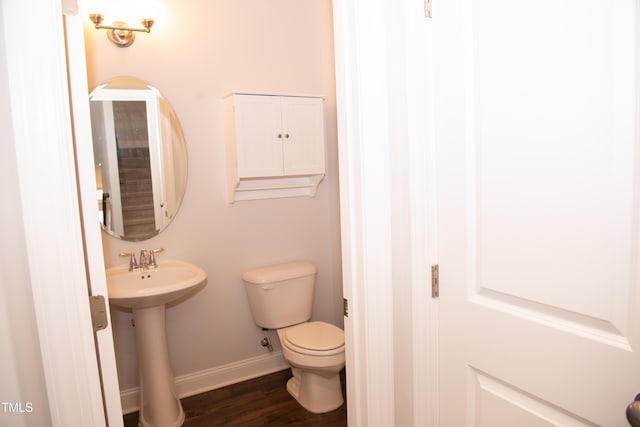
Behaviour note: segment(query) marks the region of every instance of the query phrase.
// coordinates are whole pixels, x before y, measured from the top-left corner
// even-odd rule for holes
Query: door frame
[[[339,157],[343,280],[343,293],[349,304],[349,317],[345,319],[348,422],[350,426],[378,426],[395,425],[438,426],[437,399],[437,300],[431,300],[430,272],[436,245],[434,208],[435,192],[434,158],[431,93],[432,71],[429,66],[431,55],[431,24],[425,13],[425,0],[333,0]]]
[[[14,138],[28,263],[42,361],[52,425],[106,425],[89,305],[87,277],[78,199],[67,71],[63,22],[63,6],[60,1],[38,0],[34,3],[17,0],[3,0],[1,5],[5,39],[7,71],[10,89],[11,119]],[[65,11],[76,8],[74,2],[66,1],[64,7]],[[24,31],[24,22],[30,22],[30,31]]]
[[[89,90],[86,63],[86,51],[84,42],[83,21],[87,18],[65,8],[66,51],[71,101],[77,175],[77,183],[82,219],[81,223],[87,273],[89,296],[103,296],[106,312],[110,312],[103,252],[101,227],[96,219],[97,210],[95,162],[93,149],[90,110],[88,95]],[[94,333],[95,350],[99,368],[102,391],[102,398],[108,426],[119,427],[123,425],[122,408],[111,322],[109,314],[108,321],[105,328]],[[153,102],[157,105],[157,96],[153,94]]]
[[[415,82],[419,73],[408,68],[390,69],[388,59],[395,58],[418,44],[414,31],[424,31],[424,21],[414,19],[421,14],[422,0],[405,0],[389,5],[384,0],[366,1],[333,0],[334,19],[340,174],[344,296],[349,299],[349,316],[346,320],[349,426],[395,425],[397,403],[403,400],[395,390],[394,339],[392,225],[391,181],[398,185],[395,164],[388,155],[393,147],[389,133],[395,126],[407,124],[394,112],[411,104],[424,107],[425,103],[416,104],[412,97],[422,98],[425,93],[389,97],[397,87],[397,77],[409,77]],[[4,0],[2,4],[13,126],[20,183],[27,249],[45,378],[53,425],[104,425],[105,421],[87,297],[87,284],[78,205],[72,137],[60,1],[34,1]],[[425,303],[426,267],[430,262],[426,241],[417,236],[411,243],[412,279],[407,286],[416,298],[409,309],[415,321],[433,316],[433,304]],[[415,350],[409,372],[418,375],[412,386],[409,401],[416,401],[409,414],[416,422],[427,417],[433,380],[429,375],[433,362],[426,363],[418,357],[430,342],[422,342]],[[421,225],[420,210],[426,208],[424,182],[419,183],[420,173],[414,169],[412,176],[399,178],[410,186],[413,197],[411,204],[413,221]],[[55,192],[42,192],[40,176],[46,176]],[[424,337],[426,333],[413,327],[412,339]],[[409,143],[410,150],[426,155],[419,146]],[[391,46],[384,37],[390,34],[398,44]],[[30,22],[32,31],[23,32],[23,22]],[[55,212],[56,228],[51,229],[51,211]],[[50,286],[50,277],[55,277],[60,286]],[[38,7],[39,13],[34,15],[32,7]],[[428,233],[425,221],[422,233]],[[38,98],[38,103],[25,103]],[[56,66],[40,67],[43,63]]]
[[[383,33],[372,34],[371,27],[381,6],[380,2],[370,3],[370,8],[365,8],[360,2],[335,0],[333,4],[336,76],[336,83],[342,246],[343,294],[348,303],[348,315],[345,319],[346,364],[348,425],[355,426],[394,425],[394,389],[392,313],[388,302],[393,298],[391,291],[390,240],[390,215],[387,202],[389,198],[389,168],[384,155],[386,127],[388,119],[384,89],[387,85],[385,67],[364,67],[371,74],[365,74],[360,66],[362,62],[376,63],[376,58],[362,47],[368,35],[372,35],[378,42]],[[377,135],[372,134],[368,122],[377,124],[380,128]],[[381,48],[379,61],[385,61],[385,50]],[[375,318],[369,311],[368,307],[377,307]],[[373,344],[378,351],[370,354]]]

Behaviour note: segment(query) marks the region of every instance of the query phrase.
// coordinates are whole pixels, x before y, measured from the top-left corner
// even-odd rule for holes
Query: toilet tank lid
[[[311,262],[305,261],[298,261],[289,263],[254,269],[247,271],[243,274],[243,280],[249,283],[260,284],[269,283],[296,278],[312,275],[317,272],[316,267]]]

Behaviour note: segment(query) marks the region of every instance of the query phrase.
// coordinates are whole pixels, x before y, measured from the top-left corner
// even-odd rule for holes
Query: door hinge
[[[432,298],[438,298],[439,296],[439,264],[435,264],[431,266],[431,294]]]
[[[428,18],[432,18],[432,0],[424,0],[424,5],[425,17]]]
[[[344,298],[343,299],[343,316],[348,318],[349,317],[348,304],[348,299]]]
[[[90,296],[90,305],[91,315],[93,327],[94,332],[107,328],[108,321],[104,296],[100,295],[96,296]]]

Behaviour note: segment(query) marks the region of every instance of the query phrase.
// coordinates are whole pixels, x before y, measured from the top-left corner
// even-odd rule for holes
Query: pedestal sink
[[[140,376],[140,398],[139,427],[176,427],[182,425],[184,418],[184,412],[176,392],[168,355],[165,322],[165,305],[187,295],[196,286],[203,283],[207,277],[205,272],[197,266],[187,262],[174,260],[167,260],[158,263],[157,267],[147,270],[129,271],[128,266],[120,266],[107,269],[108,296],[111,304],[131,309],[134,317]]]

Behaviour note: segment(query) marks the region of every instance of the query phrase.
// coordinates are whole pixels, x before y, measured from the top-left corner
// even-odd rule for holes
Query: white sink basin
[[[149,270],[129,271],[127,266],[118,266],[107,269],[106,274],[109,300],[111,304],[127,308],[144,308],[163,305],[180,298],[206,279],[207,275],[200,267],[184,261],[172,260],[164,260],[159,262],[157,267]]]

